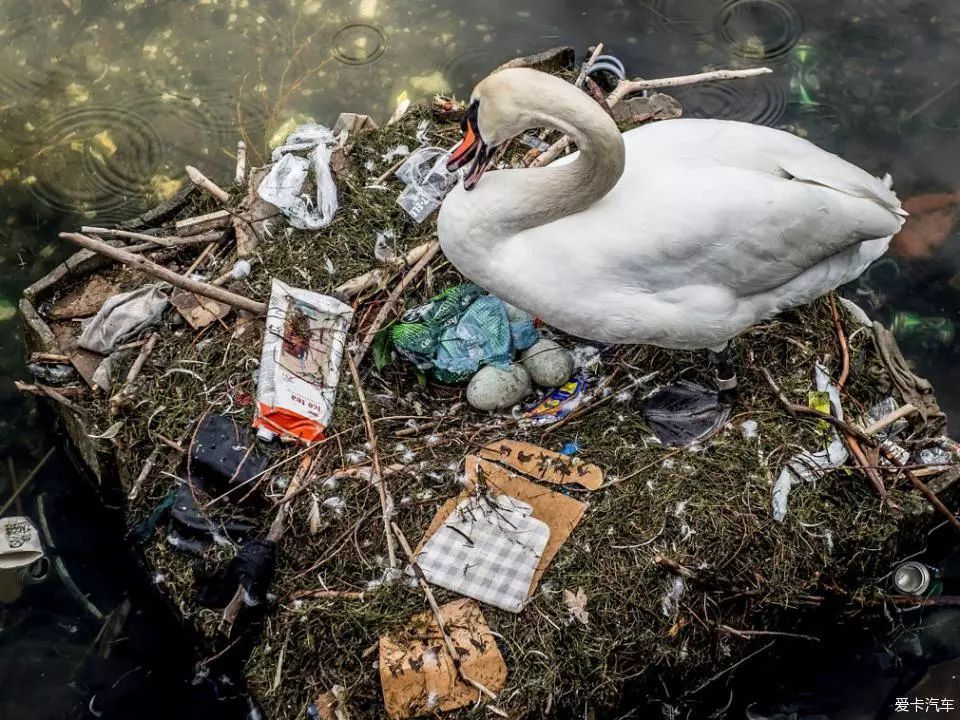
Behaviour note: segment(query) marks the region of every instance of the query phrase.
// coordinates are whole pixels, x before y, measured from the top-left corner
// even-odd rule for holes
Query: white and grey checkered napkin
[[[429,583],[511,612],[519,612],[526,601],[534,575],[550,536],[550,526],[531,516],[532,506],[507,495],[500,495],[495,498],[473,497],[461,502],[424,546],[416,559]]]

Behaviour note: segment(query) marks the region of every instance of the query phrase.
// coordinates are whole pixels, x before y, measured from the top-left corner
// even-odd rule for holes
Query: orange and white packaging
[[[334,408],[342,358],[353,313],[352,308],[336,298],[289,286],[275,278],[268,307],[257,389],[257,413],[253,425],[262,439],[271,439],[276,436],[307,442],[312,442],[323,438]]]

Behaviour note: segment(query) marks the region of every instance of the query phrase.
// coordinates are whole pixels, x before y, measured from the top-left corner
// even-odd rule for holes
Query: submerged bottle
[[[952,344],[956,334],[955,324],[949,318],[932,316],[924,316],[909,312],[899,312],[894,315],[891,325],[891,330],[899,343],[914,343],[929,348],[946,347]]]

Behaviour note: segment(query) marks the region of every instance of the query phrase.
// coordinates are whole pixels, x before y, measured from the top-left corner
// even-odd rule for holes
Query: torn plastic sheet
[[[273,166],[258,188],[259,197],[280,209],[293,228],[308,230],[318,230],[331,222],[338,207],[337,190],[330,167],[331,152],[335,144],[334,134],[327,128],[316,123],[298,126],[272,154]],[[316,198],[311,198],[305,189],[311,171],[316,184]]]
[[[824,470],[838,467],[848,460],[848,450],[836,430],[831,427],[829,444],[826,449],[812,453],[805,451],[795,455],[781,471],[774,485],[772,500],[773,519],[779,522],[783,521],[787,512],[787,500],[792,487],[797,481],[808,482],[815,481]],[[838,388],[830,382],[827,370],[818,363],[815,367],[815,384],[817,391],[827,393],[830,399],[831,414],[838,419],[844,419]]]
[[[440,207],[444,197],[456,183],[459,173],[447,171],[446,164],[449,152],[439,147],[426,146],[419,148],[412,153],[396,172],[396,176],[406,184],[406,188],[398,197],[397,202],[417,223],[421,223]]]

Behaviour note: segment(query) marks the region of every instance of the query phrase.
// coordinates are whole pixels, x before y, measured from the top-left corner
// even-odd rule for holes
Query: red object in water
[[[901,230],[893,239],[890,251],[892,255],[907,259],[922,259],[932,257],[934,251],[946,241],[960,218],[960,193],[928,193],[909,198],[903,202],[903,208],[910,214]]]

